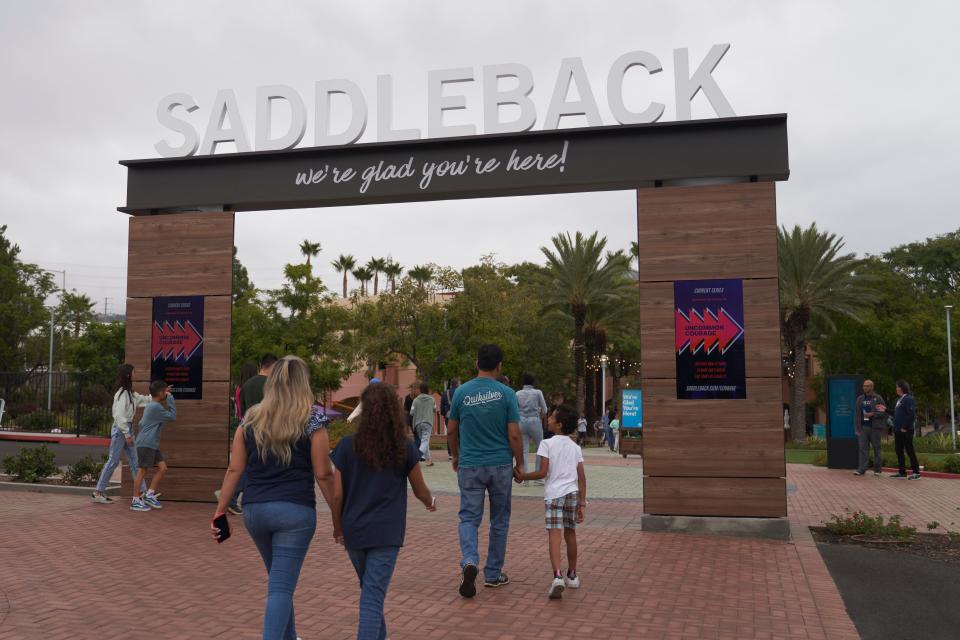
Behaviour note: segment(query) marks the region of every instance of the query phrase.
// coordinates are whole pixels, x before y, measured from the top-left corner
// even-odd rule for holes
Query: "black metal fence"
[[[65,434],[109,436],[112,425],[112,396],[110,390],[87,374],[78,372],[0,372],[0,397],[4,402],[4,412],[0,421],[0,431],[14,431]]]

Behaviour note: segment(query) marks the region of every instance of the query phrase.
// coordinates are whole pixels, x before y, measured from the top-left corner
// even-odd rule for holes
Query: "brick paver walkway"
[[[506,568],[513,583],[499,590],[482,590],[473,601],[457,596],[456,496],[440,498],[440,511],[432,515],[411,503],[407,540],[388,597],[387,616],[390,638],[647,638],[739,640],[749,638],[857,638],[836,589],[808,535],[789,543],[639,531],[640,501],[592,498],[580,537],[582,589],[566,593],[560,602],[545,598],[549,574],[542,525],[542,502],[536,498],[515,498]],[[219,547],[207,537],[211,505],[168,503],[163,511],[140,514],[129,511],[123,502],[102,507],[71,496],[0,492],[0,639],[237,639],[258,638],[265,587],[263,565],[236,517],[234,538]],[[790,464],[790,510],[797,529],[845,506],[895,505],[908,518],[921,520],[958,505],[960,481],[928,480],[909,484]],[[306,640],[354,637],[358,586],[344,551],[332,543],[328,514],[321,506],[318,531],[309,553],[296,596],[298,632]],[[588,476],[599,489],[604,471],[640,474],[639,458],[618,463],[611,453],[599,464],[588,464]],[[431,475],[450,472],[442,463],[431,469]]]

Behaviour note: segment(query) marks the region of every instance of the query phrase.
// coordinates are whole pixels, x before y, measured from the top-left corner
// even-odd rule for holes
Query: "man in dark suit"
[[[863,384],[863,394],[857,398],[855,409],[855,427],[858,438],[859,452],[859,465],[854,474],[860,476],[864,476],[869,465],[869,454],[872,445],[874,453],[874,476],[882,476],[881,436],[886,426],[886,409],[883,398],[874,392],[874,383],[870,380],[865,380]]]

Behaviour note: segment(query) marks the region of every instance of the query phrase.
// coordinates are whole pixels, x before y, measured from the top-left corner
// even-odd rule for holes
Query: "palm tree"
[[[412,268],[407,272],[409,277],[418,283],[421,288],[424,288],[426,284],[433,278],[433,269],[428,265],[419,265]]]
[[[858,321],[865,306],[874,303],[878,298],[868,278],[855,274],[859,263],[854,254],[839,255],[845,242],[834,234],[819,231],[815,223],[805,230],[796,225],[789,233],[785,227],[778,229],[778,241],[780,320],[782,336],[791,365],[790,431],[793,441],[802,442],[806,438],[805,416],[806,350],[811,340],[812,326],[821,326],[830,332],[834,329],[833,316],[844,315]]]
[[[70,292],[64,292],[57,314],[65,326],[70,326],[73,338],[78,338],[83,328],[97,319],[93,310],[95,303],[85,294],[79,294],[74,290]]]
[[[540,247],[548,262],[540,283],[548,311],[556,311],[571,316],[574,326],[574,366],[576,381],[577,411],[583,413],[585,409],[585,325],[589,308],[624,295],[625,275],[629,268],[629,259],[621,252],[604,254],[607,238],[598,238],[597,231],[586,237],[578,231],[572,239],[569,233],[558,234],[552,238],[553,250],[546,247]]]
[[[383,272],[389,279],[391,287],[391,293],[396,294],[396,279],[403,274],[403,267],[398,263],[389,259],[388,260],[383,270]]]
[[[361,296],[367,296],[367,284],[373,277],[373,272],[367,267],[359,267],[352,270],[352,275],[361,283]]]
[[[379,274],[384,272],[388,262],[383,258],[371,258],[365,267],[373,273],[373,294],[375,297],[378,293],[379,285]]]
[[[343,297],[347,299],[348,291],[348,275],[356,265],[356,259],[351,254],[341,254],[338,258],[331,263],[336,271],[343,274]]]
[[[631,262],[636,260],[639,267],[639,247],[638,242],[634,241],[630,243],[630,254],[629,252]]]
[[[315,243],[305,240],[299,246],[301,252],[306,258],[307,267],[311,265],[311,258],[317,256],[321,250],[321,245],[319,242]]]

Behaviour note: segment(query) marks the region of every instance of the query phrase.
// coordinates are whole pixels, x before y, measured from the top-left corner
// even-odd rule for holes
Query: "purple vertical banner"
[[[202,399],[204,296],[176,297],[154,297],[153,302],[153,317],[151,343],[151,380],[163,380],[172,386],[172,392],[177,399]]]
[[[717,279],[674,281],[676,379],[678,399],[746,399],[743,288],[742,279]]]

